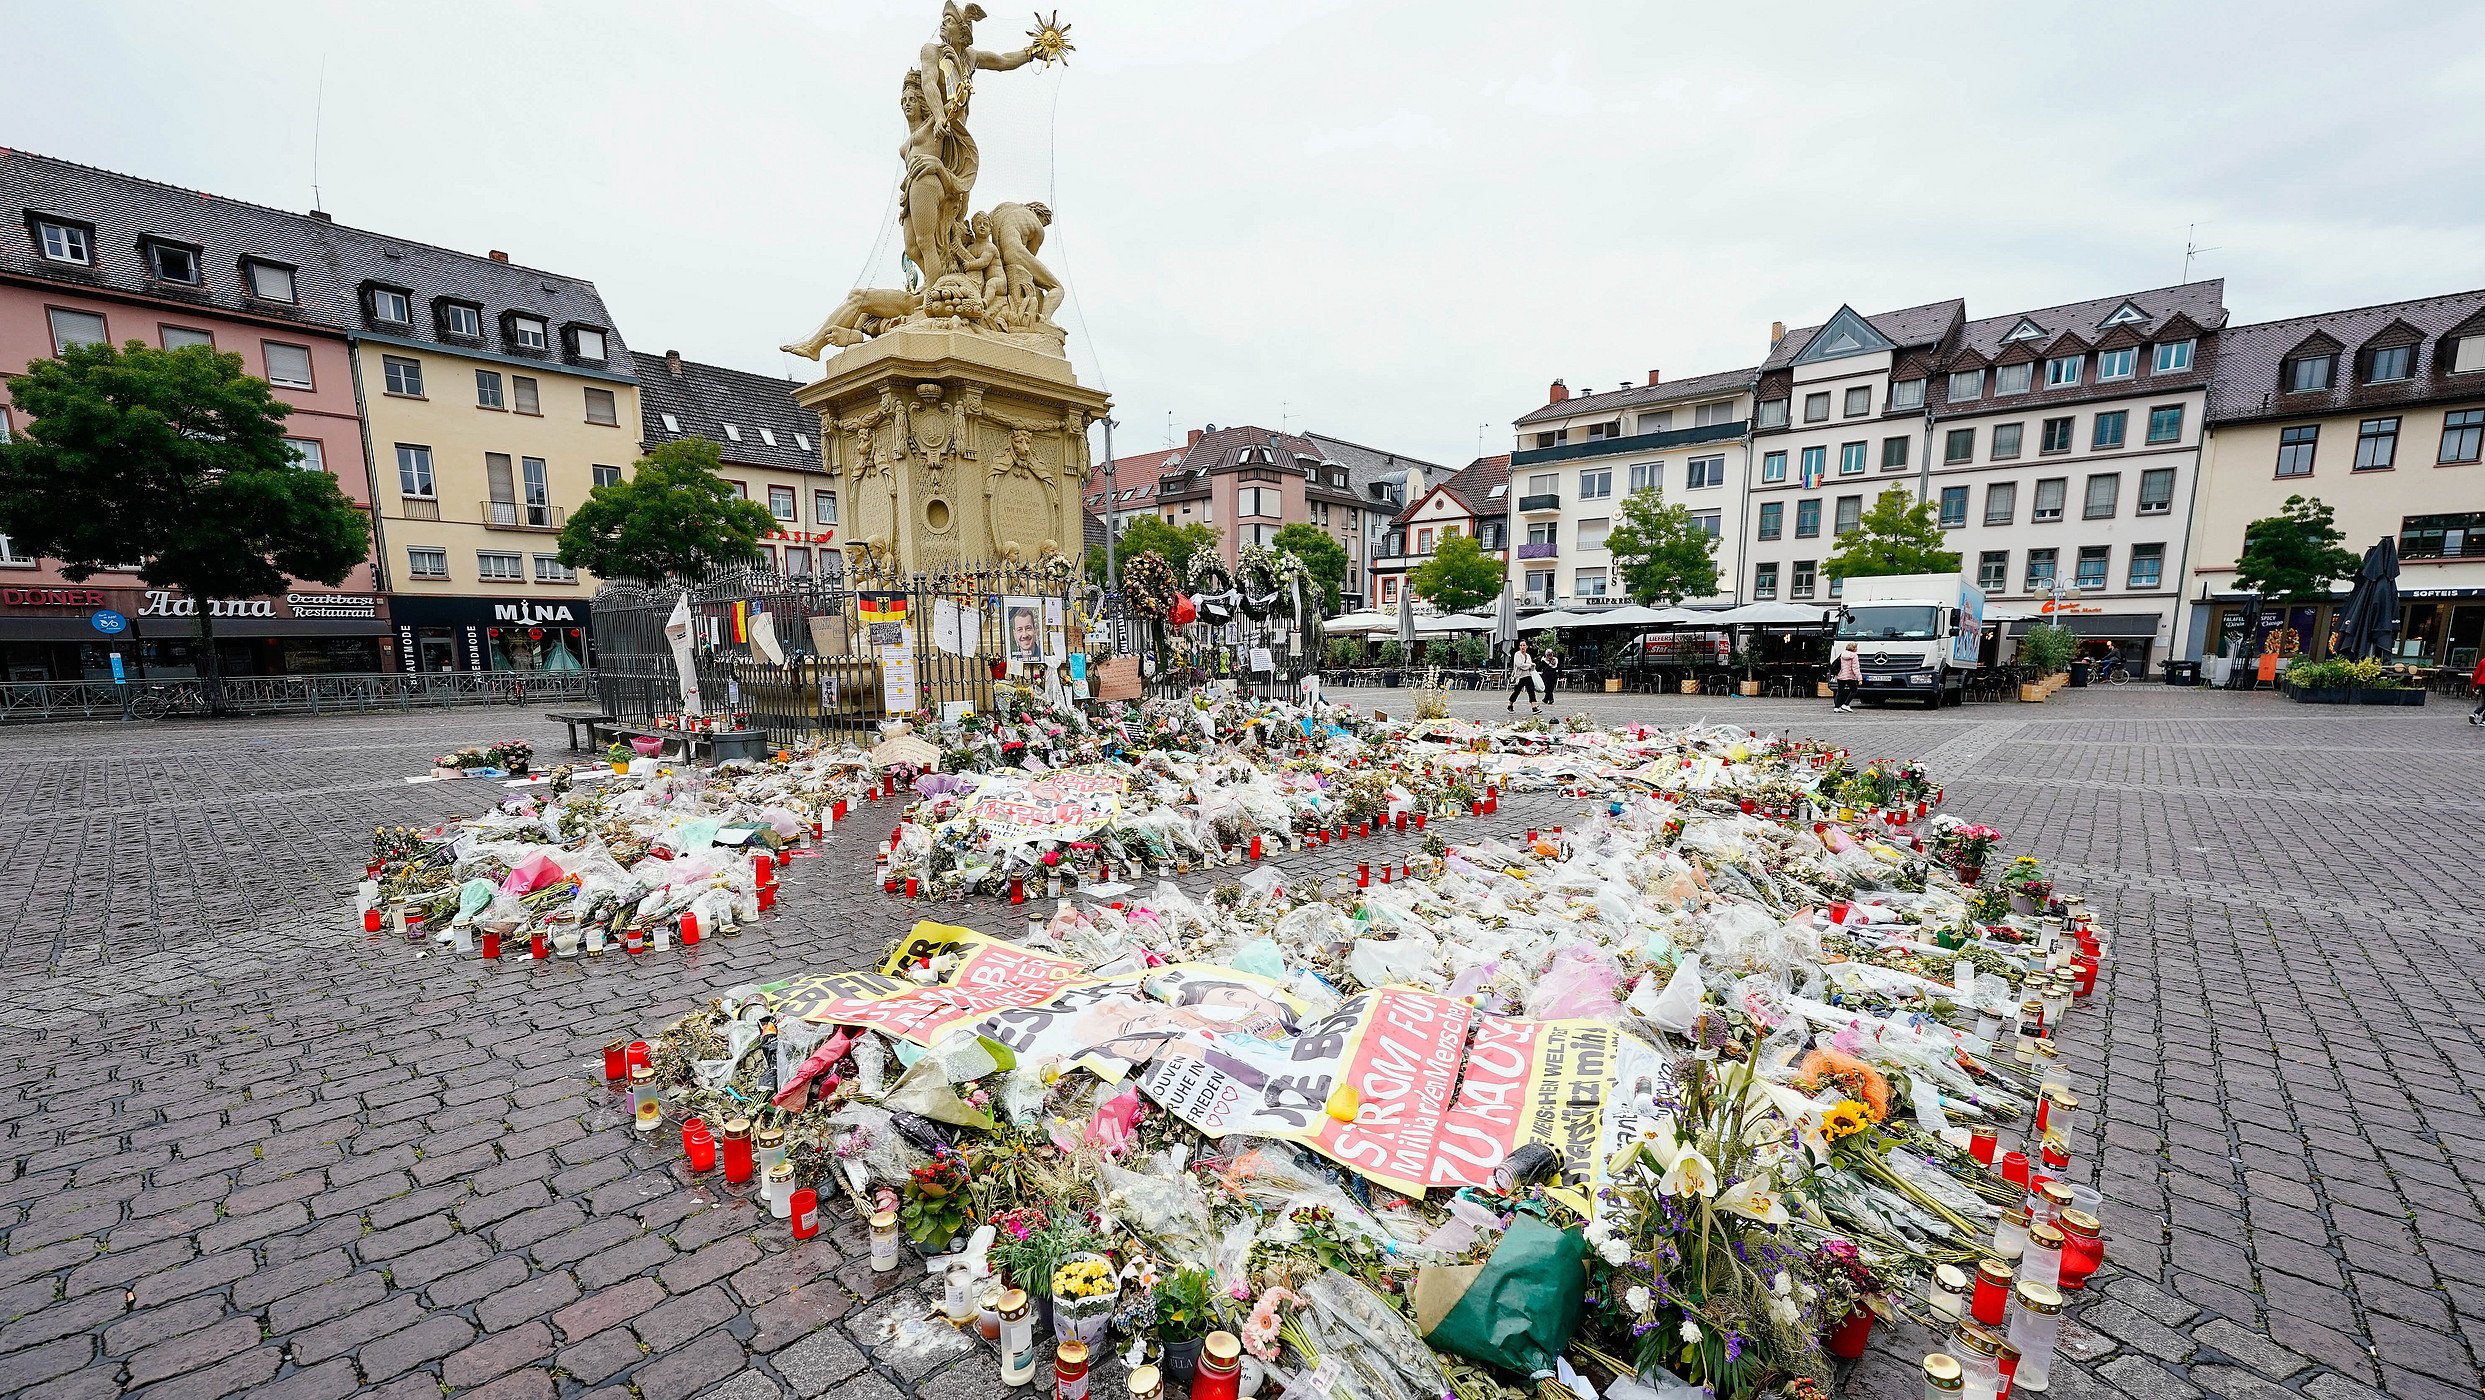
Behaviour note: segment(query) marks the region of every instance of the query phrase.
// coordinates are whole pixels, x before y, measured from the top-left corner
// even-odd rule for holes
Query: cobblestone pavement
[[[851,1219],[800,1245],[745,1201],[678,1175],[675,1150],[632,1133],[594,1066],[605,1039],[657,1026],[722,987],[794,971],[863,965],[922,913],[1007,931],[1002,905],[905,905],[862,879],[885,809],[867,809],[822,859],[795,862],[778,915],[740,937],[664,954],[545,966],[443,959],[359,933],[347,903],[370,826],[471,812],[487,795],[465,784],[405,784],[440,749],[517,732],[553,748],[559,731],[531,713],[0,730],[0,847],[13,897],[0,905],[0,1060],[9,1165],[0,1177],[0,1395],[169,1397],[474,1396],[971,1396],[998,1392],[989,1356],[933,1326],[919,1276],[874,1277]],[[1563,697],[1605,719],[1801,727],[1874,755],[1923,755],[1948,784],[1952,810],[2001,827],[2089,897],[2116,934],[2105,983],[2071,1026],[2083,1166],[2106,1195],[2112,1265],[2081,1310],[2053,1390],[2078,1400],[2474,1397],[2485,1330],[2485,1120],[2474,891],[2485,882],[2485,742],[2446,704],[2415,710],[2300,709],[2277,699],[2136,687],[1927,714],[1709,698]],[[1848,1380],[1849,1392],[1913,1397],[1924,1333],[1897,1327]],[[1493,828],[1554,822],[1579,804],[1514,797]],[[1406,695],[1349,690],[1338,698],[1395,709]]]

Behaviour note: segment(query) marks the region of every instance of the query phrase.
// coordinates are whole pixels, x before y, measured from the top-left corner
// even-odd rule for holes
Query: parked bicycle
[[[202,688],[185,685],[154,683],[146,685],[131,698],[128,708],[132,718],[154,721],[175,715],[204,715],[210,711]]]

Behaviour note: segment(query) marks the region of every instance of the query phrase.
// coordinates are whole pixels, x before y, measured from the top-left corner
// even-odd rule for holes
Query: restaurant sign
[[[213,618],[339,618],[376,619],[379,602],[377,595],[290,593],[280,599],[267,597],[209,600],[208,613]],[[198,601],[166,590],[147,590],[138,615],[142,617],[195,617],[199,610]]]

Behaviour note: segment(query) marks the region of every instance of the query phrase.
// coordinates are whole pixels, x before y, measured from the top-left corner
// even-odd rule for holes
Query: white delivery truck
[[[1985,607],[1984,593],[1969,579],[1958,573],[1846,578],[1842,592],[1843,609],[1835,635],[1839,653],[1850,640],[1858,645],[1861,678],[1858,693],[1869,705],[1891,697],[1921,700],[1930,708],[1962,703],[1967,675],[1979,667]]]

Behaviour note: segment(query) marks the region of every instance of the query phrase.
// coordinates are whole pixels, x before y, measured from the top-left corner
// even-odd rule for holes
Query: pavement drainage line
[[[2228,788],[2189,783],[2137,783],[2118,780],[1994,774],[1979,774],[1955,781],[2018,787],[2097,789],[2231,800],[2277,800],[2319,802],[2339,805],[2400,810],[2411,808],[2485,811],[2485,801],[2451,796],[2385,796],[2346,792],[2277,788]]]

